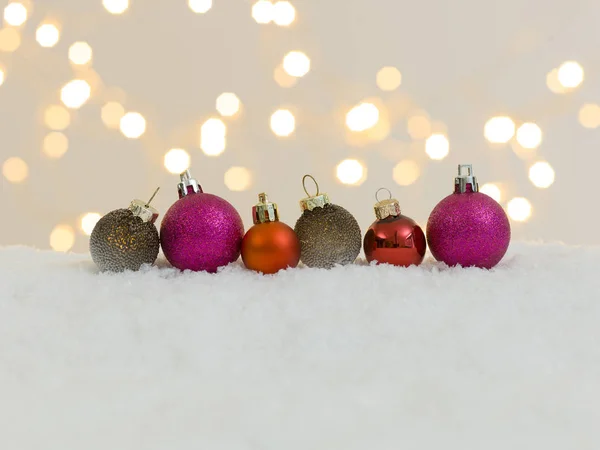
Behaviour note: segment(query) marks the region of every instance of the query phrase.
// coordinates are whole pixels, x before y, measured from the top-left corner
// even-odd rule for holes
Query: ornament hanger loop
[[[319,186],[317,182],[313,176],[308,174],[303,177],[302,182],[304,190],[307,195],[307,196],[312,197],[307,190],[306,185],[306,179],[309,178],[315,183],[317,191],[314,197],[318,196],[320,193]]]
[[[387,191],[387,192],[389,195],[388,201],[390,199],[392,199],[392,194],[390,190],[386,188],[383,187],[377,190],[375,195],[377,203],[378,202],[382,201],[380,200],[379,200],[378,196],[381,191]]]
[[[151,197],[146,204],[146,207],[148,207],[157,194],[160,189],[160,187],[157,187],[157,188]]]

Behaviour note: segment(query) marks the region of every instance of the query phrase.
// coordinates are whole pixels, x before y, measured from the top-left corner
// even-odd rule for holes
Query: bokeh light
[[[583,82],[584,78],[584,71],[580,64],[574,61],[567,61],[560,66],[557,73],[558,79],[561,85],[565,88],[574,88],[579,86]]]
[[[16,2],[11,2],[5,7],[4,12],[4,19],[7,24],[14,26],[19,26],[25,23],[28,17],[28,12],[26,7],[22,3]]]
[[[0,30],[0,51],[5,52],[13,52],[18,49],[21,44],[21,38],[20,34],[18,30],[14,28],[4,28]]]
[[[61,100],[66,107],[73,109],[77,109],[87,102],[91,94],[91,86],[84,80],[77,79],[79,80],[74,80],[66,84],[61,91]]]
[[[480,187],[480,192],[487,195],[492,198],[497,202],[501,202],[502,195],[501,190],[499,186],[493,183],[487,183]]]
[[[351,131],[360,132],[367,130],[375,126],[379,120],[379,109],[372,103],[365,102],[356,106],[349,111],[346,116],[346,125]]]
[[[449,153],[449,142],[446,136],[442,134],[432,134],[426,141],[425,146],[425,150],[428,156],[433,160],[441,160],[445,158]]]
[[[120,103],[112,101],[114,102],[108,102],[102,107],[101,112],[101,118],[104,124],[109,128],[116,129],[120,128],[121,119],[125,114],[125,109]]]
[[[600,127],[600,106],[596,104],[584,104],[579,111],[578,116],[579,121],[581,125],[587,128],[596,128]]]
[[[136,112],[128,112],[121,118],[120,123],[120,130],[124,136],[130,139],[136,139],[142,136],[146,130],[146,120],[140,113]]]
[[[63,156],[67,152],[69,144],[68,138],[63,133],[59,132],[51,132],[44,137],[42,148],[43,152],[50,158],[57,159]]]
[[[280,109],[273,113],[270,120],[270,126],[273,132],[278,136],[282,137],[286,137],[290,135],[294,132],[295,128],[295,118],[291,111],[284,109]]]
[[[523,147],[527,149],[533,149],[539,147],[542,141],[542,132],[539,126],[534,123],[523,123],[518,129],[516,133],[516,139],[519,144]]]
[[[193,12],[201,14],[208,12],[211,9],[212,5],[212,0],[189,0],[188,5]]]
[[[427,116],[423,114],[415,114],[410,117],[407,122],[407,130],[412,139],[416,140],[420,140],[425,139],[432,134],[432,126]]]
[[[179,149],[175,148],[170,150],[165,154],[164,159],[164,166],[167,170],[169,172],[173,174],[180,174],[189,169],[190,165],[190,155],[183,149]]]
[[[515,133],[515,124],[510,117],[502,116],[497,117],[493,117],[486,122],[484,129],[484,135],[487,140],[492,143],[505,143],[512,139]]]
[[[412,184],[416,182],[420,175],[420,168],[416,161],[410,160],[402,160],[394,167],[393,172],[393,178],[396,183],[401,186],[407,186]]]
[[[402,77],[401,73],[397,68],[388,66],[380,69],[376,76],[376,81],[377,85],[381,90],[386,91],[392,91],[396,89],[400,86],[402,81]]]
[[[310,70],[310,60],[306,54],[300,51],[292,51],[285,55],[283,62],[283,67],[286,72],[290,75],[294,77],[302,77],[307,74]]]
[[[69,47],[68,54],[69,59],[73,64],[78,65],[83,65],[87,64],[91,62],[93,53],[92,49],[88,43],[84,42],[76,42]]]
[[[265,0],[258,0],[252,7],[252,16],[257,23],[262,24],[267,24],[274,20],[274,6],[271,1]]]
[[[75,235],[74,231],[72,227],[67,225],[57,225],[52,231],[50,235],[50,246],[56,251],[62,252],[66,252],[70,250],[73,246],[75,241]]]
[[[227,170],[224,176],[224,182],[228,189],[232,191],[245,191],[251,186],[252,178],[251,172],[247,168],[243,167],[232,167]]]
[[[296,16],[296,12],[294,6],[288,1],[278,1],[274,4],[273,11],[273,20],[277,26],[287,26],[291,25],[294,21]]]
[[[58,43],[60,36],[60,31],[56,26],[52,24],[47,23],[39,26],[36,31],[36,40],[40,46],[47,48],[53,47]]]
[[[0,86],[4,83],[5,79],[5,72],[3,68],[0,68]]]
[[[509,201],[507,207],[507,212],[510,218],[515,221],[522,222],[527,221],[531,217],[532,211],[532,207],[530,202],[525,198],[521,197],[517,197]]]
[[[564,87],[559,80],[558,75],[558,70],[559,69],[555,68],[547,74],[546,79],[546,83],[549,90],[554,93],[559,94],[563,94],[571,90]]]
[[[70,114],[68,110],[62,106],[58,105],[50,105],[44,112],[44,122],[47,127],[53,130],[64,130],[69,126],[70,122]]]
[[[349,185],[359,185],[363,183],[366,178],[366,170],[362,163],[355,159],[346,159],[338,164],[336,170],[336,175],[339,181],[344,184]]]
[[[20,183],[24,181],[28,177],[29,171],[28,166],[25,161],[20,158],[16,157],[11,157],[4,161],[2,168],[2,172],[7,181],[11,183]]]
[[[275,68],[273,76],[277,84],[281,87],[286,88],[290,88],[297,84],[298,78],[294,77],[290,75],[283,69],[283,65],[280,64]]]
[[[81,229],[85,235],[90,236],[94,228],[102,216],[98,213],[94,212],[90,212],[82,216],[80,220],[80,225]]]
[[[216,109],[221,115],[226,117],[233,116],[239,111],[240,107],[240,101],[238,97],[233,93],[223,93],[216,99]]]
[[[534,185],[535,186],[542,189],[547,188],[553,184],[555,179],[555,172],[551,165],[546,162],[540,161],[532,165],[529,170],[529,178]]]
[[[201,133],[200,146],[204,153],[209,156],[218,156],[224,152],[226,145],[226,135],[227,129],[225,124],[221,119],[215,118],[210,118],[201,126]]]
[[[122,14],[128,9],[129,5],[129,0],[103,0],[102,3],[104,7],[109,13],[114,14]]]

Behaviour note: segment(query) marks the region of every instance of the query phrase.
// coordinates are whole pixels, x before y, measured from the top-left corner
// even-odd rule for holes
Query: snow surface
[[[600,441],[600,248],[580,248],[557,245],[517,244],[496,270],[450,269],[428,260],[421,268],[355,265],[327,270],[302,268],[262,277],[234,264],[216,275],[180,272],[164,266],[126,274],[98,274],[88,255],[67,255],[22,248],[0,248],[0,450],[255,449],[259,450],[534,449],[599,449]]]

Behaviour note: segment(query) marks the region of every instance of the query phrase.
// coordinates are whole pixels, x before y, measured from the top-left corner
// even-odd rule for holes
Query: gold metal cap
[[[152,201],[158,192],[160,188],[157,188],[152,196],[149,201],[145,202],[141,200],[137,199],[133,200],[130,204],[129,209],[134,215],[139,217],[145,222],[154,223],[159,216],[159,212],[154,208],[150,206],[151,201]]]
[[[391,216],[395,217],[401,214],[401,209],[398,200],[393,198],[391,192],[386,188],[380,188],[375,195],[377,202],[374,207],[375,214],[378,220],[384,219]],[[383,189],[389,193],[389,199],[379,200],[378,195]]]
[[[258,196],[259,201],[252,209],[253,220],[254,224],[258,224],[268,222],[275,222],[279,220],[279,217],[277,204],[270,202],[269,201],[266,193],[259,193]]]
[[[312,175],[305,175],[302,180],[304,190],[308,197],[300,200],[300,206],[302,211],[309,210],[311,211],[319,206],[321,208],[331,203],[327,194],[323,193],[320,193],[318,184]],[[317,190],[316,194],[312,197],[307,191],[305,183],[307,178],[312,179],[316,186]]]

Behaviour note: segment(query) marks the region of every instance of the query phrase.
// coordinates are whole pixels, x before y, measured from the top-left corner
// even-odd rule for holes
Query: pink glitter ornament
[[[203,192],[197,181],[191,178],[188,170],[180,175],[181,181],[178,186],[179,195],[180,199],[171,206],[165,215],[161,224],[160,235],[161,244],[164,255],[173,266],[181,270],[205,271],[213,273],[219,268],[237,260],[240,255],[241,245],[244,234],[243,222],[239,214],[229,202],[217,196]]]
[[[504,210],[495,200],[479,191],[477,180],[473,174],[472,165],[459,165],[458,170],[459,174],[455,179],[455,189],[454,193],[445,198],[435,207],[430,216],[427,225],[427,238],[430,251],[436,259],[451,266],[460,265],[464,267],[473,266],[489,269],[498,264],[507,251],[510,241],[511,233],[509,220]]]

